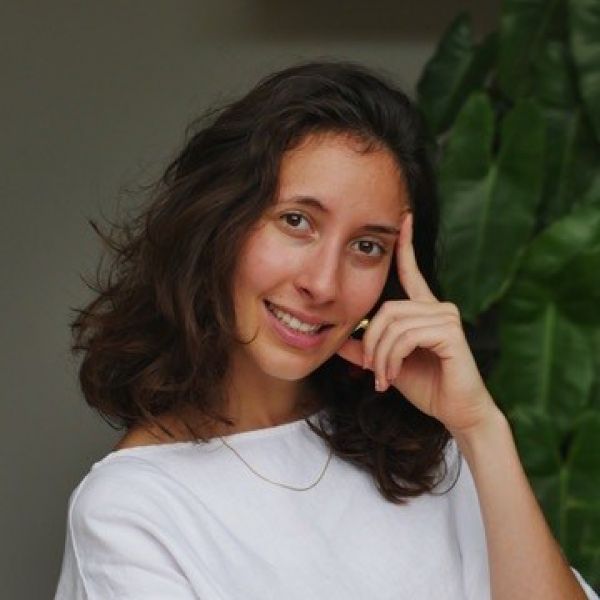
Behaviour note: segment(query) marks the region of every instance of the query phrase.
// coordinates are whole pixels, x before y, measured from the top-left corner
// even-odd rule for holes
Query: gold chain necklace
[[[312,488],[317,485],[322,478],[329,465],[330,462],[333,455],[333,448],[331,448],[326,462],[320,474],[315,482],[306,487],[298,487],[283,483],[274,481],[267,477],[257,472],[237,451],[224,440],[222,436],[218,436],[222,443],[235,453],[242,462],[256,475],[266,481],[275,485],[296,491],[305,491]]]

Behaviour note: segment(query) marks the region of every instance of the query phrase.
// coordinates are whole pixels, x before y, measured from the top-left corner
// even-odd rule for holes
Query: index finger
[[[408,295],[409,299],[421,301],[438,301],[430,289],[425,279],[418,268],[412,242],[413,234],[413,214],[411,210],[406,216],[401,225],[396,248],[396,259],[397,271],[400,282]]]

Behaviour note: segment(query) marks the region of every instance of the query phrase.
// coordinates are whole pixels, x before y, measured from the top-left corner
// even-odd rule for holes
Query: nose
[[[296,286],[301,294],[305,295],[314,303],[322,304],[334,300],[339,292],[340,264],[338,250],[331,243],[328,248],[322,246],[307,254],[301,264],[296,279]]]

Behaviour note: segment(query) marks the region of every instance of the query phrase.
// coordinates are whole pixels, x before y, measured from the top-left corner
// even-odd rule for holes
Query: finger
[[[404,360],[412,351],[405,355],[405,345],[398,342],[402,339],[401,334],[408,330],[426,327],[434,327],[442,328],[453,322],[448,318],[428,318],[424,317],[406,324],[401,333],[395,339],[387,354],[385,366],[385,374],[388,384],[397,378]]]
[[[402,353],[404,349],[404,345],[399,343],[404,333],[409,330],[426,327],[441,327],[450,322],[451,317],[435,316],[420,316],[405,318],[395,321],[388,326],[378,342],[376,348],[373,362],[376,381],[378,381],[385,390],[389,383],[395,379],[400,367],[397,363],[402,361],[406,355]]]
[[[398,363],[399,358],[405,359],[409,355],[418,348],[423,348],[432,351],[441,360],[451,359],[456,352],[456,346],[455,342],[458,338],[459,328],[454,321],[449,321],[440,325],[411,328],[404,331],[397,339],[393,351],[394,355],[393,362]],[[400,373],[393,378],[396,379]]]
[[[413,242],[413,213],[409,212],[402,222],[396,246],[396,261],[398,277],[406,293],[410,299],[432,302],[437,300],[420,271],[418,267],[414,251]]]
[[[458,308],[451,302],[422,302],[410,300],[391,300],[383,303],[379,310],[371,320],[363,336],[362,340],[365,359],[365,367],[371,368],[376,345],[386,329],[393,321],[409,317],[424,316],[456,318],[460,322],[460,314]]]
[[[337,350],[337,354],[349,362],[362,368],[363,366],[363,342],[352,338],[348,338],[341,347]]]
[[[373,355],[373,369],[375,377],[375,389],[378,391],[384,391],[388,386],[386,368],[389,352],[392,347],[394,342],[403,331],[402,323],[398,319],[387,324],[376,343]]]

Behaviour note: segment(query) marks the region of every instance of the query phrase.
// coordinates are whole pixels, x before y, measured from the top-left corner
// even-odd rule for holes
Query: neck
[[[227,384],[227,391],[228,403],[227,416],[235,422],[234,427],[230,428],[231,432],[246,431],[274,426],[303,418],[317,411],[320,406],[317,396],[310,386],[307,380],[290,381],[278,379],[267,376],[263,373],[256,374],[245,373],[244,376],[230,377]]]
[[[227,406],[222,409],[224,415],[234,422],[230,427],[225,424],[208,421],[203,417],[199,419],[193,410],[185,411],[178,415],[167,414],[159,418],[162,423],[175,431],[178,439],[184,440],[191,439],[187,430],[183,426],[181,419],[185,420],[204,435],[209,438],[270,427],[305,418],[322,408],[322,402],[316,392],[310,385],[307,378],[294,381],[284,380],[272,377],[256,369],[244,368],[238,362],[236,368],[232,369],[226,381]]]

